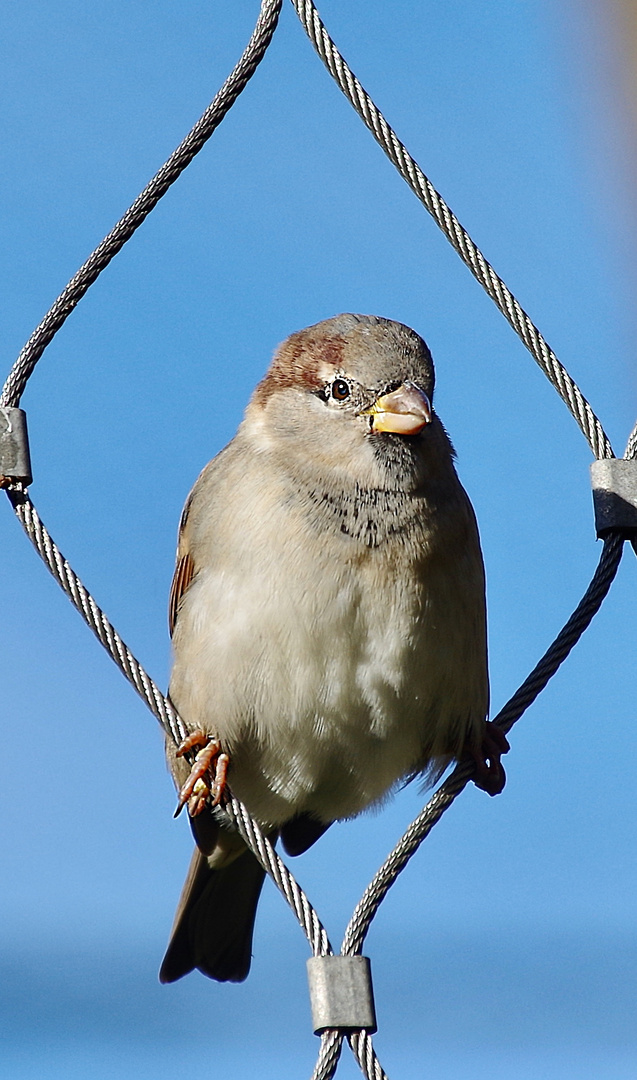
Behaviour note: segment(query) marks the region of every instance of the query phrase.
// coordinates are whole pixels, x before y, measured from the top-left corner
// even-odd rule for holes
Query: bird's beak
[[[405,435],[414,435],[420,432],[424,426],[432,421],[432,408],[428,396],[412,381],[405,381],[398,389],[377,399],[375,403],[361,415],[368,415],[372,417],[372,431],[395,433]]]

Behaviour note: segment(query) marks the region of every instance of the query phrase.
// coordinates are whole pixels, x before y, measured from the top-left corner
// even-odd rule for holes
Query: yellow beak
[[[406,381],[396,390],[379,398],[363,415],[373,416],[372,431],[395,433],[405,435],[414,435],[420,432],[424,426],[432,421],[432,406],[427,396],[414,382]]]

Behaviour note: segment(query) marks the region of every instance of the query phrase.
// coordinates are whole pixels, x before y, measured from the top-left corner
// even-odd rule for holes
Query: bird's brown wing
[[[172,639],[181,602],[195,575],[195,564],[189,550],[188,533],[187,526],[193,494],[191,491],[181,515],[178,538],[176,565],[170,591],[168,614],[169,618],[169,631]]]
[[[195,573],[195,564],[188,550],[181,555],[178,550],[178,557],[170,591],[169,604],[169,631],[172,638],[180,605],[184,595],[192,581]]]

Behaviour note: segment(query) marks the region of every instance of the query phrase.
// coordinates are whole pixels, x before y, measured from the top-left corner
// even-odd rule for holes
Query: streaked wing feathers
[[[171,586],[169,601],[169,630],[172,638],[180,605],[183,597],[193,579],[195,571],[195,565],[191,555],[187,552],[178,558]]]

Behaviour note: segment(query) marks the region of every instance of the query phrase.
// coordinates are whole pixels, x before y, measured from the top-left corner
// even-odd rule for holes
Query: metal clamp
[[[372,1034],[377,1031],[370,963],[368,957],[331,955],[310,958],[307,962],[308,978],[311,1002],[313,1030],[318,1035],[328,1029],[355,1030],[363,1029]]]
[[[611,459],[596,460],[591,466],[591,478],[595,516],[595,525],[598,538],[603,538],[610,530],[619,530],[631,536],[637,535],[637,459]]]
[[[32,481],[31,465],[25,412],[19,408],[11,407],[0,407],[0,486],[7,486],[9,482],[20,481],[27,487]]]

